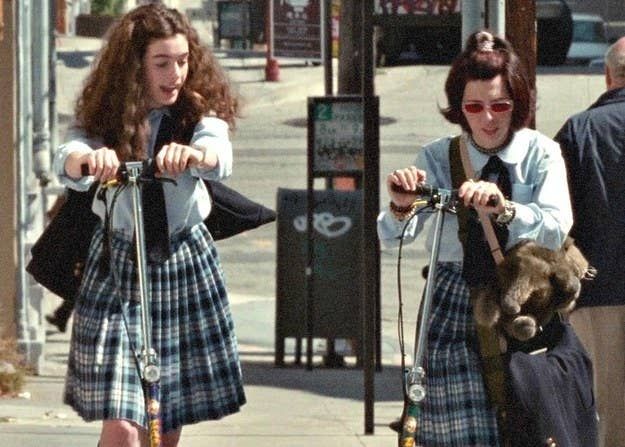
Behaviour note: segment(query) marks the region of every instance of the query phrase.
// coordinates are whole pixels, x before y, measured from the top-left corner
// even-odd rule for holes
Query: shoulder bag
[[[96,187],[95,184],[88,192],[78,192],[68,188],[65,202],[44,230],[31,249],[31,258],[25,269],[37,282],[63,299],[73,300],[77,293],[92,236],[99,218],[90,210]],[[221,240],[276,220],[276,212],[252,200],[220,182],[204,180],[212,199],[212,209],[210,215],[204,221],[214,240]]]

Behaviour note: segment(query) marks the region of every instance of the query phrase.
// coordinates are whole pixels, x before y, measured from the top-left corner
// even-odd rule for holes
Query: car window
[[[580,42],[598,42],[603,43],[607,40],[605,38],[603,25],[601,22],[591,21],[573,21],[573,41]]]

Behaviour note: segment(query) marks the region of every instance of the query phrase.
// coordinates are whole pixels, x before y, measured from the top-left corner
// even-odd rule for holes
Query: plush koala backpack
[[[531,241],[522,241],[504,254],[500,249],[489,215],[478,213],[496,265],[495,283],[484,287],[473,287],[471,291],[484,378],[491,403],[496,410],[500,435],[500,444],[505,447],[592,447],[597,445],[597,419],[593,394],[592,363],[571,326],[562,317],[574,308],[581,289],[581,279],[593,278],[595,272],[570,237],[559,251],[550,250]],[[452,139],[449,156],[453,187],[457,187],[473,174],[464,136]],[[466,220],[459,217],[459,227],[465,226]]]
[[[554,251],[541,246],[533,241],[522,241],[509,250],[503,259],[497,266],[497,284],[477,290],[474,296],[473,310],[475,319],[478,324],[489,328],[497,328],[506,337],[502,339],[501,350],[506,351],[505,342],[506,338],[525,342],[535,337],[554,316],[556,312],[564,316],[572,311],[581,290],[581,280],[594,277],[595,272],[575,245],[573,239],[568,237],[560,250]]]

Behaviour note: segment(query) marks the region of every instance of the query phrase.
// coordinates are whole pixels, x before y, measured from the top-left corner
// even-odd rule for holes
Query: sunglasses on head
[[[513,106],[513,100],[499,100],[491,103],[473,102],[463,102],[462,106],[464,111],[471,114],[475,114],[480,113],[486,109],[487,109],[494,113],[500,113],[507,112],[511,110]]]

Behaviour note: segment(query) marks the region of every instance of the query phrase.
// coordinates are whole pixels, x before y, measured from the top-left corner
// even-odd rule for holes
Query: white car
[[[593,14],[584,14],[572,13],[573,31],[572,41],[567,54],[567,63],[572,64],[589,64],[591,61],[603,58],[609,46],[607,35],[606,25],[601,16]]]

